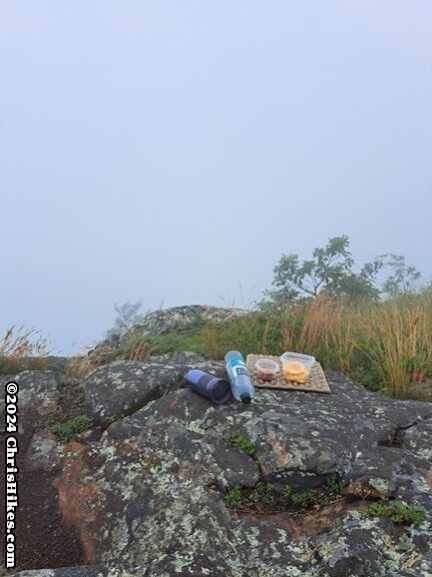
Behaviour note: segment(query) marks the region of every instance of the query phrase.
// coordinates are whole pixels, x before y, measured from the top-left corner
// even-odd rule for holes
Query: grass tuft
[[[10,374],[29,369],[43,369],[45,365],[45,359],[50,353],[48,339],[42,336],[41,332],[34,329],[27,329],[23,326],[19,327],[13,326],[6,330],[5,334],[0,340],[0,374]]]

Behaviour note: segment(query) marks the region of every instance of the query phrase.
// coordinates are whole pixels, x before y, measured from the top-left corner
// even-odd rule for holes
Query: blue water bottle
[[[238,351],[233,350],[226,353],[225,356],[225,360],[226,368],[231,386],[232,393],[235,399],[246,404],[250,403],[254,395],[254,388],[251,381],[250,376],[245,364],[242,354]]]

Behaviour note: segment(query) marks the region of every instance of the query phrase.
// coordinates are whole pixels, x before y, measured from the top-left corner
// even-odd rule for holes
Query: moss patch
[[[251,456],[255,453],[256,449],[255,445],[252,442],[247,436],[235,433],[230,433],[224,437],[225,442]]]

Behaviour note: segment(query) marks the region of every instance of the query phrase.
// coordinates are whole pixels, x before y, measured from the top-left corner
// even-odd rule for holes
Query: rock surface
[[[95,418],[117,417],[97,442],[66,444],[62,461],[62,471],[56,481],[64,523],[76,529],[83,547],[86,563],[144,576],[277,577],[361,577],[426,577],[432,570],[431,530],[432,514],[432,452],[429,439],[432,428],[432,404],[395,400],[366,390],[363,386],[334,375],[328,375],[331,395],[292,391],[258,390],[253,404],[246,406],[233,402],[218,407],[182,387],[181,375],[189,360],[184,357],[166,367],[156,359],[149,363],[114,363],[96,370],[83,383],[87,405]],[[347,485],[347,499],[337,527],[334,523],[304,534],[290,530],[289,518],[282,515],[239,515],[228,509],[223,495],[234,485],[253,487],[258,480],[269,482],[279,491],[287,484],[298,490],[322,486],[332,473],[337,473]],[[383,517],[365,517],[349,503],[361,494],[363,498],[391,497],[424,511],[425,521],[404,528]],[[227,442],[227,434],[240,433],[256,446],[252,456]],[[223,374],[222,363],[202,363],[202,368]]]
[[[86,405],[90,414],[96,421],[100,422],[127,412],[152,400],[172,389],[178,381],[180,376],[174,367],[155,363],[145,364],[133,361],[117,361],[97,368],[84,378],[82,385],[84,391]]]
[[[109,569],[105,567],[97,566],[78,566],[76,567],[66,567],[55,569],[27,570],[21,571],[15,574],[15,577],[131,577],[131,573],[124,571],[118,571],[114,569]]]
[[[145,335],[161,335],[181,330],[197,324],[209,321],[224,321],[237,316],[247,314],[246,310],[234,308],[224,308],[211,306],[195,305],[181,306],[158,310],[148,313],[140,324],[134,327],[135,332]]]
[[[28,471],[36,470],[40,468],[49,471],[55,468],[59,465],[62,447],[57,441],[54,435],[47,428],[40,431],[35,432],[32,437],[27,451],[25,457],[25,466]]]
[[[196,353],[186,354],[162,357],[153,357],[149,362],[125,361],[116,361],[95,369],[84,378],[81,385],[84,392],[87,413],[96,422],[101,422],[134,412],[150,401],[184,385],[183,376],[187,369],[194,367],[224,375],[221,363],[207,362]]]
[[[188,305],[156,310],[145,315],[140,323],[135,325],[129,329],[123,334],[115,334],[111,335],[98,344],[94,350],[88,352],[91,354],[106,347],[109,349],[118,349],[124,341],[131,337],[141,337],[165,335],[171,333],[180,332],[200,326],[210,321],[224,321],[247,314],[251,312],[245,309],[235,308],[228,308],[198,305]]]
[[[4,375],[0,376],[0,384],[4,385],[8,382],[13,380],[18,383],[19,387],[18,398],[19,422],[20,431],[27,443],[33,432],[33,425],[40,419],[44,418],[55,410],[58,406],[60,395],[56,378],[55,372],[51,370],[28,370],[20,372],[18,375]]]
[[[13,379],[19,386],[17,397],[19,450],[16,456],[16,463],[18,470],[18,500],[19,506],[16,513],[17,566],[22,568],[59,566],[65,558],[71,566],[83,563],[82,550],[72,531],[62,527],[56,492],[52,484],[53,476],[59,472],[61,446],[55,437],[49,430],[49,426],[69,417],[63,410],[64,394],[58,378],[59,374],[58,370],[27,370],[14,375],[0,377],[1,385]],[[0,461],[6,463],[4,430],[0,442]],[[0,542],[5,544],[4,523],[0,528]],[[4,500],[4,491],[1,491],[1,500]]]
[[[147,363],[120,361],[97,368],[79,383],[66,383],[53,371],[25,371],[14,377],[1,377],[2,384],[13,378],[20,384],[19,404],[24,468],[32,473],[60,471],[55,482],[64,524],[79,536],[87,565],[52,570],[22,571],[19,577],[126,577],[215,576],[239,577],[426,577],[432,575],[432,406],[429,402],[397,401],[371,391],[335,374],[327,374],[332,394],[326,395],[296,391],[257,390],[253,404],[246,406],[233,402],[218,407],[184,387],[183,373],[193,366],[224,377],[224,363],[206,361],[194,352],[152,357]],[[331,474],[337,474],[346,485],[339,502],[295,516],[287,512],[267,514],[235,513],[226,506],[226,492],[236,485],[253,488],[259,480],[270,483],[279,493],[287,484],[299,491],[322,487]],[[78,408],[99,426],[85,432],[64,447],[60,465],[59,456],[62,449],[47,428],[33,432],[36,421],[43,420],[74,398]],[[362,515],[367,499],[376,500],[382,498],[397,499],[424,512],[424,521],[408,526],[395,525],[389,518]],[[241,435],[256,447],[251,456],[231,444],[227,436],[234,433]]]

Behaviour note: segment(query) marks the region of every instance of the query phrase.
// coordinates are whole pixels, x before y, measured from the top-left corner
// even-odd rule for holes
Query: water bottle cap
[[[241,397],[241,401],[245,404],[249,404],[251,401],[251,397],[246,393],[242,393],[240,399]]]

